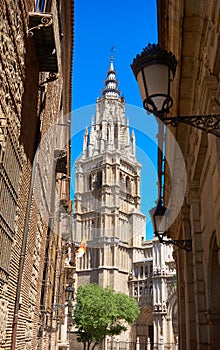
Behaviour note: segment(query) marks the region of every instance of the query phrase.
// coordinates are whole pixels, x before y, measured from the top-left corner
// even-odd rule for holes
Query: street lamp
[[[150,213],[154,231],[155,236],[158,238],[160,243],[168,245],[172,244],[173,245],[178,246],[178,247],[187,251],[191,251],[192,249],[192,241],[191,239],[185,240],[174,240],[170,238],[167,238],[166,225],[167,227],[167,218],[169,214],[169,210],[164,206],[161,199],[159,199],[157,206],[151,209],[149,212]]]
[[[211,133],[220,138],[220,114],[210,114],[208,115],[165,117],[165,114],[168,113],[173,103],[172,97],[170,95],[170,85],[175,75],[177,61],[174,55],[166,50],[162,49],[156,44],[148,44],[148,46],[144,48],[140,55],[138,54],[131,65],[131,67],[138,83],[144,107],[149,113],[152,113],[161,120],[164,124],[169,125],[169,124],[175,127],[180,123],[184,123],[209,133]]]
[[[143,102],[143,106],[148,112],[153,114],[166,125],[169,124],[176,127],[180,122],[184,123],[220,137],[220,131],[219,126],[220,120],[220,115],[169,117],[165,117],[174,103],[170,94],[170,88],[171,82],[174,78],[176,70],[177,61],[174,55],[166,50],[162,49],[157,44],[149,44],[143,50],[133,61],[131,67],[138,83],[140,92]],[[163,153],[163,128],[161,124],[159,131],[158,164],[159,190],[159,198],[156,207],[152,208],[150,211],[155,236],[158,237],[160,243],[167,244],[172,244],[187,251],[192,251],[192,239],[182,240],[174,240],[171,238],[167,238],[167,230],[166,232],[167,223],[168,209],[163,205],[164,199],[162,181],[162,176],[164,176],[164,172],[162,170],[162,165],[164,161],[162,153]]]
[[[71,307],[72,307],[72,303],[74,300],[74,294],[75,290],[72,286],[68,285],[65,290],[65,298],[66,304],[53,304],[52,311],[57,311],[62,308]]]
[[[69,303],[70,305],[71,303],[74,299],[74,294],[75,290],[72,286],[68,285],[65,290],[65,298],[67,303],[67,307]]]
[[[73,305],[74,297],[75,289],[70,285],[68,285],[65,290],[65,293],[66,305],[68,308],[68,316],[70,317],[71,323],[72,324],[74,324],[73,318],[73,314],[74,304]]]

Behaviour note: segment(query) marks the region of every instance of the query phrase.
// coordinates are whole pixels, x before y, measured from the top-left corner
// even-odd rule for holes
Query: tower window
[[[90,173],[88,181],[89,186],[89,190],[93,189],[92,188],[92,177]]]
[[[101,188],[102,184],[102,172],[98,172],[97,175],[97,179],[96,183],[97,187],[95,188]]]
[[[126,188],[127,192],[131,192],[131,182],[129,177],[127,175],[126,180]]]
[[[140,277],[143,277],[143,266],[140,266]]]
[[[119,126],[115,125],[114,132],[114,138],[117,139],[118,139],[118,127]]]
[[[96,190],[102,187],[102,172],[100,171],[98,172],[92,176],[93,175],[89,175],[91,176],[90,187],[88,187],[92,190]]]

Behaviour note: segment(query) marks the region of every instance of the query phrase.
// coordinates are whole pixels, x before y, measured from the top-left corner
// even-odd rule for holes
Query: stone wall
[[[220,145],[219,137],[203,132],[192,126],[180,125],[176,128],[170,128],[182,151],[187,177],[187,185],[184,197],[184,205],[169,232],[174,239],[187,239],[192,238],[192,252],[176,251],[179,310],[179,349],[218,349],[219,336],[217,332],[219,328],[220,311],[219,302],[212,303],[211,300],[218,300],[219,296],[214,285],[219,285],[219,260],[215,258],[219,254],[220,240],[219,232],[220,222],[220,167],[219,163]],[[172,94],[174,101],[171,115],[202,115],[220,113],[219,94],[220,90],[219,79],[219,31],[220,5],[218,1],[196,1],[180,0],[178,1],[159,1],[159,32],[160,44],[167,49],[173,51],[178,61],[177,72],[172,85]],[[177,169],[176,173],[166,174],[167,200],[173,187],[178,183],[177,176],[181,169]],[[175,150],[168,144],[166,149],[175,159]],[[175,207],[175,197],[172,201]]]
[[[62,73],[61,47],[59,41],[57,48],[60,53],[58,60],[58,66],[59,74],[55,80],[48,82],[49,72],[39,72],[39,65],[36,55],[34,37],[28,35],[29,23],[29,12],[34,10],[35,1],[3,1],[0,10],[0,32],[1,36],[0,57],[0,165],[1,169],[0,186],[0,318],[0,349],[47,349],[50,342],[51,334],[44,329],[42,334],[42,302],[48,299],[41,296],[49,292],[43,288],[45,264],[51,251],[47,251],[48,231],[52,230],[49,239],[54,250],[58,249],[61,253],[56,262],[56,255],[50,260],[54,270],[54,275],[48,273],[46,282],[59,296],[55,302],[63,304],[64,278],[62,285],[58,285],[56,273],[60,274],[64,266],[65,253],[59,232],[60,228],[57,222],[59,214],[55,218],[52,226],[49,219],[60,206],[59,197],[55,193],[54,149],[56,148],[56,133],[48,133],[49,128],[55,125],[62,110],[62,91],[64,83],[66,91],[70,90],[71,58],[66,64],[69,68]],[[52,0],[52,8],[54,15],[56,37],[60,37],[58,21],[58,10],[56,2]],[[43,139],[46,146],[41,152],[36,165],[35,158],[37,147]],[[67,98],[63,97],[66,112],[70,112],[70,92]],[[47,311],[52,319],[52,306],[54,296],[53,293]],[[66,185],[66,198],[69,198],[69,189]],[[56,331],[53,337],[55,343],[58,329],[56,324]],[[70,39],[69,44],[70,48],[67,52],[72,52],[72,43]],[[72,29],[65,28],[64,32],[72,33]],[[62,13],[63,26],[66,14]],[[66,129],[66,135],[68,139],[68,130]],[[67,16],[72,17],[70,11]],[[66,163],[66,169],[70,166]]]

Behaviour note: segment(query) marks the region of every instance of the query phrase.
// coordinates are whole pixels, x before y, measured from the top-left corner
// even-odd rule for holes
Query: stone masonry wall
[[[54,189],[53,178],[54,166],[53,162],[55,142],[55,134],[49,141],[48,147],[44,151],[43,159],[45,163],[42,174],[36,178],[33,169],[34,158],[38,143],[48,133],[48,128],[56,122],[60,111],[63,76],[60,72],[58,79],[46,85],[39,91],[39,85],[48,77],[48,73],[39,73],[39,67],[36,57],[33,38],[27,36],[28,26],[28,13],[34,9],[34,1],[30,0],[7,1],[3,0],[0,7],[0,34],[1,38],[0,53],[0,164],[1,169],[0,184],[0,300],[0,350],[11,349],[13,330],[16,337],[16,350],[30,350],[37,349],[37,339],[40,327],[39,318],[46,241],[51,204],[51,194]],[[45,197],[43,201],[46,209],[43,213],[33,194],[34,189],[43,187]],[[18,315],[15,315],[16,292],[19,300],[19,308]],[[48,348],[50,334],[47,333],[43,349]],[[23,270],[19,271],[20,262],[23,261]],[[21,292],[18,292],[20,280]]]

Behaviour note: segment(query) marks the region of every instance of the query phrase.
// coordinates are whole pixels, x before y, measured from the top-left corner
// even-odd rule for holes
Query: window
[[[17,203],[21,165],[17,151],[18,147],[14,136],[7,127],[4,119],[0,119],[1,130],[0,137],[0,148],[1,152],[0,165],[1,172],[0,183],[0,282],[6,282],[9,271],[11,248],[13,238],[15,223]]]
[[[142,279],[143,275],[143,270],[144,272],[143,266],[140,266],[140,276]]]
[[[35,12],[42,12],[40,13],[46,12],[50,12],[51,8],[51,0],[36,0],[35,3]]]
[[[89,186],[89,190],[93,189],[92,188],[92,177],[90,173],[88,181]]]
[[[130,193],[131,191],[131,181],[129,177],[127,175],[126,180],[126,191]]]
[[[97,172],[96,176],[96,180],[95,180],[93,188],[96,189],[100,189],[102,186],[102,172],[100,171],[101,172]]]

